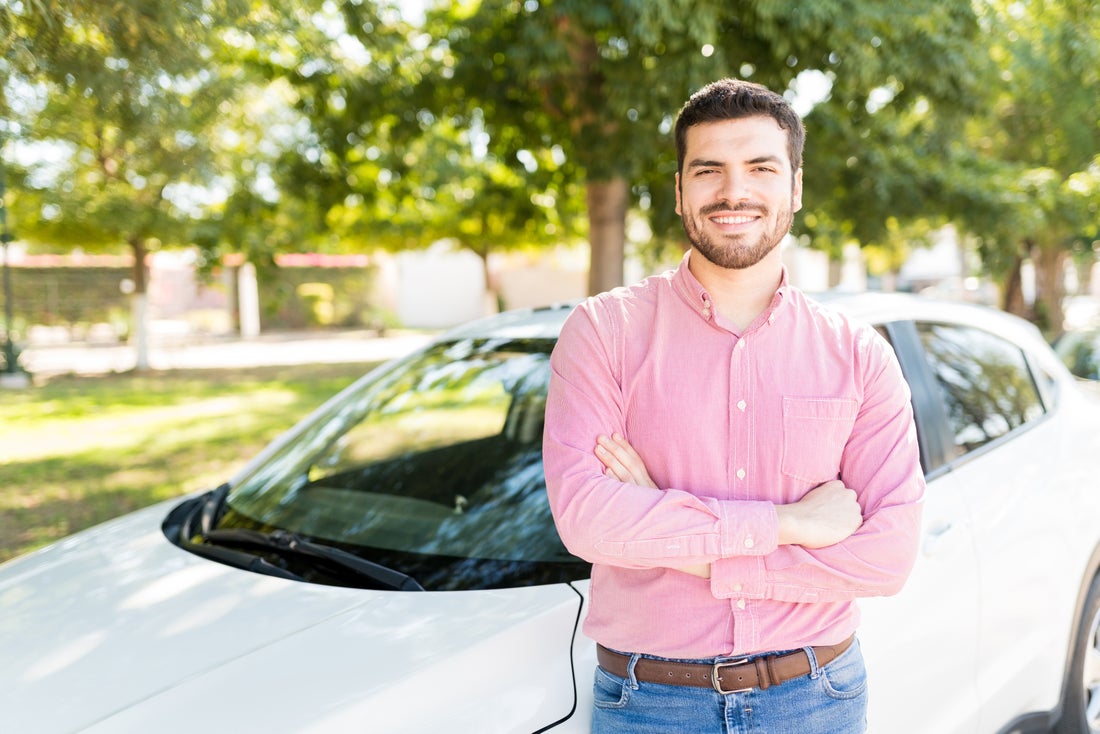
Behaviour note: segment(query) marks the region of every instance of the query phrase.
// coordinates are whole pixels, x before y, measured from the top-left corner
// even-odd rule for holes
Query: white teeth
[[[757,217],[749,216],[726,216],[714,218],[714,221],[719,224],[728,224],[732,225],[748,223],[755,220]]]

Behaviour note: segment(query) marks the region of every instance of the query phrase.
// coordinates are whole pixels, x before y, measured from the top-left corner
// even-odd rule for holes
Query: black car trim
[[[573,701],[570,711],[560,719],[532,732],[532,734],[541,734],[566,722],[575,715],[578,703],[577,687],[578,683],[574,656],[577,634],[580,628],[585,600],[583,594],[571,584],[566,584],[579,598],[577,613],[574,623],[574,628],[570,640],[569,653],[570,667],[573,684],[572,688],[573,696]]]

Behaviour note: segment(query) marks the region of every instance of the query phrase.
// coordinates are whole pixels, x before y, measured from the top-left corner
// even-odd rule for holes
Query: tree
[[[734,2],[670,0],[600,4],[579,0],[484,0],[480,3],[447,5],[430,14],[428,26],[443,59],[439,75],[449,80],[436,88],[437,115],[459,120],[482,119],[492,153],[506,162],[523,150],[558,148],[564,152],[569,178],[585,188],[591,249],[590,292],[621,284],[626,214],[634,206],[647,210],[659,239],[674,228],[672,180],[675,169],[670,132],[676,110],[691,92],[713,79],[733,73],[793,95],[799,83],[817,78],[826,81],[827,97],[808,117],[814,169],[807,177],[809,213],[820,230],[827,221],[838,231],[868,239],[884,234],[894,193],[913,191],[913,179],[897,172],[919,174],[906,135],[920,128],[920,109],[941,110],[962,106],[974,81],[969,48],[978,28],[970,3],[823,2],[811,3],[744,0]],[[919,211],[933,203],[935,191],[929,184],[926,197],[913,201],[910,210]],[[942,145],[943,135],[925,142]]]
[[[244,0],[184,0],[172,3],[151,3],[140,0],[78,0],[63,4],[31,1],[4,7],[7,52],[10,56],[8,95],[13,88],[28,95],[7,110],[22,109],[29,122],[21,129],[23,142],[34,142],[64,152],[54,170],[24,179],[41,216],[21,222],[20,235],[26,239],[65,241],[85,247],[128,246],[134,257],[137,369],[148,366],[144,335],[146,255],[164,244],[187,244],[194,216],[202,211],[191,195],[208,187],[215,175],[206,136],[232,91],[229,81],[210,69],[217,37],[214,30],[245,9]]]
[[[382,2],[345,3],[339,8],[310,0],[287,5],[286,22],[250,43],[246,62],[272,84],[287,86],[289,107],[304,124],[303,129],[270,166],[280,205],[302,210],[309,223],[300,241],[322,250],[419,248],[445,238],[480,255],[488,273],[488,258],[492,251],[566,241],[577,238],[577,197],[569,180],[560,175],[560,153],[552,149],[514,150],[515,156],[503,160],[482,144],[481,119],[476,114],[458,117],[435,113],[433,86],[449,84],[436,61],[440,49],[431,46],[424,32],[407,21],[394,7]]]
[[[489,0],[437,3],[418,27],[385,0],[269,0],[190,0],[164,5],[141,0],[0,1],[1,70],[7,75],[0,104],[4,132],[55,156],[50,165],[7,166],[12,217],[24,239],[73,241],[87,247],[129,246],[135,254],[139,299],[144,287],[143,254],[160,246],[199,242],[210,263],[238,251],[261,267],[281,251],[419,247],[447,237],[487,259],[491,251],[589,239],[592,255],[589,288],[593,293],[620,284],[628,216],[644,219],[653,233],[651,249],[682,247],[673,186],[675,162],[671,131],[677,108],[692,91],[719,76],[737,75],[785,92],[804,115],[808,132],[804,213],[796,226],[814,246],[837,252],[852,241],[871,248],[882,268],[897,267],[896,249],[934,226],[954,220],[977,240],[987,269],[1009,275],[1030,255],[1045,273],[1058,273],[1066,252],[1093,241],[1096,227],[1098,11],[1087,2],[943,2],[719,0]],[[1057,278],[1044,278],[1045,311],[1057,319]]]
[[[1062,323],[1063,274],[1066,258],[1078,242],[1089,239],[1100,221],[1100,199],[1096,187],[1100,133],[1100,7],[1086,0],[998,2],[984,4],[983,22],[993,40],[990,53],[999,70],[997,83],[992,85],[982,114],[972,122],[968,136],[984,170],[997,173],[989,182],[998,192],[976,223],[965,212],[960,215],[982,238],[982,253],[989,268],[1005,277],[1004,307],[1024,314],[1020,288],[1021,263],[1030,257],[1036,268],[1037,309],[1030,316],[1049,331],[1059,331]]]

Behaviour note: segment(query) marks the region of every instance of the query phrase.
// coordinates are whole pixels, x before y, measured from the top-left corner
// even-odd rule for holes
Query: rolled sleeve
[[[665,524],[636,524],[631,529],[633,538],[622,540],[603,538],[595,542],[595,550],[606,559],[629,558],[635,562],[648,561],[655,565],[674,567],[681,563],[715,561],[726,556],[763,556],[777,549],[778,523],[775,507],[771,502],[755,501],[716,502],[703,500],[702,506],[718,505],[713,510],[719,519],[714,531],[701,533],[673,532],[676,526]]]

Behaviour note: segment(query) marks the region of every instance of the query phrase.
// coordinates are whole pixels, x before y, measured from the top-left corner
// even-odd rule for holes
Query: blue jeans
[[[596,667],[592,734],[861,734],[866,731],[867,679],[862,655],[857,640],[840,656],[823,668],[819,668],[811,650],[807,648],[811,669],[811,674],[760,690],[723,694],[709,688],[668,685],[639,682],[633,677],[634,658],[629,667],[629,678],[620,678]],[[716,660],[690,661],[712,663]]]

